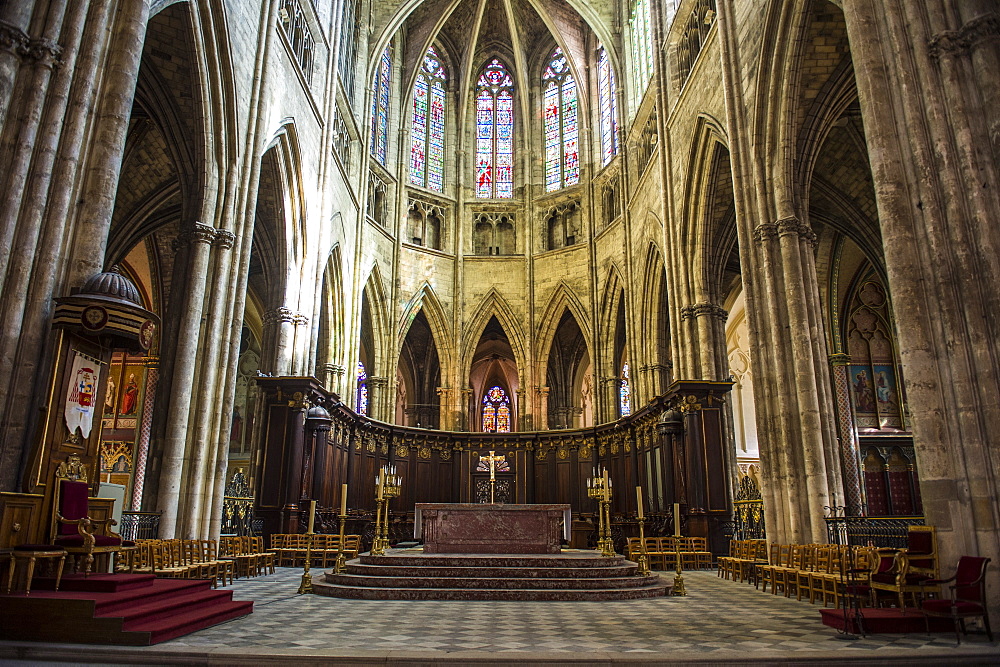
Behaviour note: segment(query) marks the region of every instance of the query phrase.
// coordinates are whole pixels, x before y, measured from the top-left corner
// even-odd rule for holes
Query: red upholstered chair
[[[955,576],[944,580],[933,580],[926,583],[939,585],[954,581],[950,588],[952,592],[951,599],[925,600],[921,606],[929,634],[929,616],[953,618],[957,644],[960,643],[959,628],[965,633],[964,619],[981,617],[989,640],[993,641],[988,615],[985,577],[990,558],[966,556],[961,556]]]
[[[53,543],[70,554],[82,555],[84,574],[90,574],[95,554],[113,554],[123,549],[122,538],[109,528],[117,523],[112,519],[95,519],[90,516],[89,499],[89,486],[85,467],[77,455],[73,455],[56,470],[55,482]]]

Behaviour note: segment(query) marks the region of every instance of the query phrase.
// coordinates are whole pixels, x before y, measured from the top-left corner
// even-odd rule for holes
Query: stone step
[[[368,565],[412,565],[418,563],[423,566],[460,567],[495,567],[578,568],[622,566],[630,562],[620,555],[609,558],[593,555],[594,552],[575,552],[559,555],[536,555],[528,554],[506,555],[475,554],[469,555],[446,555],[442,554],[424,555],[418,549],[410,554],[404,553],[409,550],[391,550],[383,556],[360,555],[356,562]]]
[[[452,589],[430,588],[373,588],[346,586],[324,582],[313,582],[313,593],[320,595],[350,599],[379,600],[455,600],[478,601],[603,601],[641,599],[665,596],[670,588],[666,585],[648,586],[628,589],[554,590],[523,589],[519,590],[501,589]]]
[[[630,577],[635,575],[637,566],[633,564],[625,564],[609,567],[516,567],[426,566],[421,563],[410,563],[403,565],[366,564],[351,560],[347,565],[347,574],[366,576],[413,577],[417,576],[454,578],[465,577],[506,579],[527,578],[559,578],[566,579]]]
[[[358,576],[350,574],[335,575],[328,572],[324,578],[326,582],[342,586],[351,587],[408,589],[413,588],[527,590],[535,589],[550,590],[581,590],[622,589],[661,585],[660,577],[654,575],[645,577],[627,576],[612,578],[527,578],[498,578],[490,576],[446,577],[417,576]]]

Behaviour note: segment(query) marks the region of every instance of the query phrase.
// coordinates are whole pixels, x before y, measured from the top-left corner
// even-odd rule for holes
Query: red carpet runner
[[[893,633],[923,633],[927,631],[923,614],[917,609],[908,607],[903,614],[898,608],[864,608],[860,610],[863,618],[864,629],[867,634]],[[844,611],[840,609],[820,609],[823,624],[838,630],[844,629]],[[930,632],[953,632],[953,624],[950,619],[930,618]],[[856,611],[847,610],[847,631],[855,635],[860,633],[855,617]]]
[[[253,612],[253,601],[233,602],[232,591],[212,589],[210,580],[158,579],[151,575],[72,575],[64,577],[58,592],[52,590],[53,580],[36,580],[30,596],[19,593],[0,597],[0,639],[101,644],[151,645],[181,636]]]

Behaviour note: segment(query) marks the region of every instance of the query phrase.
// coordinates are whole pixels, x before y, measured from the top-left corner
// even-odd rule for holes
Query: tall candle
[[[346,515],[347,502],[348,484],[343,482],[342,488],[340,514],[342,517]]]
[[[605,501],[610,500],[610,482],[606,468],[603,471],[603,478],[604,488],[603,492]]]
[[[681,537],[680,522],[680,503],[674,503],[673,506],[674,523],[675,529],[675,537]]]
[[[643,502],[642,491],[641,486],[637,486],[636,489],[637,498],[638,516],[639,519],[643,519]]]
[[[383,496],[384,480],[384,472],[385,474],[384,468],[379,471],[377,486],[377,500],[382,500]]]
[[[308,525],[308,533],[314,533],[314,528],[316,507],[317,501],[312,499],[310,502],[309,516]]]

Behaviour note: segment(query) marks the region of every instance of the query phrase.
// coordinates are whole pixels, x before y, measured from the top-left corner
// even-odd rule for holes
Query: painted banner
[[[70,385],[65,408],[65,417],[67,426],[71,434],[79,428],[82,436],[87,439],[91,431],[95,407],[94,404],[97,392],[99,377],[99,365],[94,361],[85,357],[79,353],[75,353],[70,379]]]

